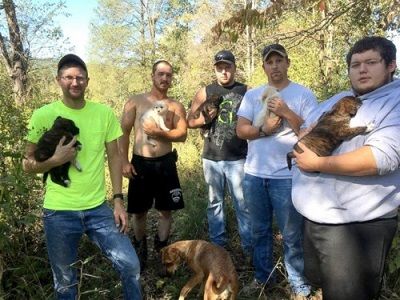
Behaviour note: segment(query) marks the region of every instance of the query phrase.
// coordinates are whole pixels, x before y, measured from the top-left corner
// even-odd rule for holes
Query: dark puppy
[[[298,142],[301,142],[320,157],[328,156],[332,153],[334,149],[338,147],[340,143],[355,136],[372,130],[372,125],[349,128],[351,118],[355,116],[362,103],[360,99],[352,96],[346,96],[341,99],[333,106],[331,110],[322,115],[315,126],[311,130],[311,131],[301,138],[293,147],[295,151],[301,153],[304,151],[299,147]],[[292,151],[287,154],[287,160],[288,168],[291,169],[292,165],[291,159],[295,157]]]
[[[204,125],[200,128],[200,132],[203,137],[208,137],[210,133],[211,127],[211,123],[215,117],[211,119],[209,115],[211,111],[216,110],[217,112],[216,116],[218,116],[219,110],[220,105],[222,101],[222,97],[213,94],[213,95],[208,96],[206,100],[199,106],[193,114],[193,115],[195,119],[199,118],[201,113],[204,117],[205,121],[205,125]]]
[[[73,138],[75,136],[79,134],[79,129],[72,120],[58,116],[54,122],[52,127],[42,135],[37,144],[36,150],[34,152],[35,161],[42,162],[48,159],[53,155],[60,140],[64,135],[66,139],[63,144],[68,144]],[[43,182],[46,182],[49,172],[52,181],[67,188],[70,184],[70,180],[68,172],[71,162],[68,162],[64,164],[53,168],[43,175]],[[75,159],[72,163],[73,163],[77,170],[81,171],[81,167]],[[82,147],[81,143],[78,140],[74,145],[79,151]]]

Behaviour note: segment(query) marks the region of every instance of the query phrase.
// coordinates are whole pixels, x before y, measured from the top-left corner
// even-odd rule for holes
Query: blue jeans
[[[92,209],[77,211],[60,211],[44,209],[43,213],[44,227],[48,253],[53,275],[55,290],[57,299],[77,299],[77,266],[70,266],[78,261],[78,245],[82,235],[86,233],[91,240],[98,246],[106,257],[111,260],[114,266],[119,272],[123,287],[124,299],[135,300],[142,299],[141,292],[141,288],[139,283],[140,271],[138,258],[128,236],[121,234],[115,224],[112,210],[105,203]]]
[[[303,249],[302,245],[303,239],[303,218],[295,209],[292,203],[291,194],[291,179],[266,179],[245,174],[244,185],[244,189],[252,220],[252,231],[254,251],[253,256],[253,262],[255,269],[255,278],[260,282],[265,283],[271,275],[273,268],[273,232],[272,228],[273,220],[273,213],[275,213],[276,220],[280,231],[283,237],[284,251],[284,260],[289,282],[293,290],[297,294],[308,295],[310,291],[310,287],[305,283],[304,275],[304,268]]]
[[[251,226],[249,211],[244,198],[242,184],[244,177],[244,160],[230,161],[214,161],[203,158],[203,167],[205,180],[208,185],[209,195],[209,200],[207,210],[207,215],[210,239],[212,242],[221,246],[226,246],[227,240],[225,228],[224,202],[225,190],[225,185],[228,188],[234,205],[242,247],[245,255],[251,255],[252,251]]]

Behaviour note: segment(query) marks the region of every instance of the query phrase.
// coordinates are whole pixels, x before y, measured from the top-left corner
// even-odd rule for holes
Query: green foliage
[[[14,106],[12,101],[3,94],[0,98],[0,104],[2,108],[0,112],[0,137],[1,141],[0,148],[0,250],[0,265],[3,264],[4,270],[3,279],[4,295],[5,299],[43,299],[48,293],[51,275],[48,268],[43,268],[43,264],[47,261],[44,256],[44,245],[41,233],[42,228],[39,216],[41,204],[41,181],[36,177],[28,176],[22,172],[21,162],[24,149],[24,137],[26,133],[26,116],[29,111],[22,111]]]

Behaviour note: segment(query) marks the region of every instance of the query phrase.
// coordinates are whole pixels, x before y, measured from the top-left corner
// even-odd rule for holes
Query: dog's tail
[[[291,170],[292,166],[292,160],[294,157],[294,155],[292,151],[290,152],[288,152],[287,155],[287,161],[288,169]]]

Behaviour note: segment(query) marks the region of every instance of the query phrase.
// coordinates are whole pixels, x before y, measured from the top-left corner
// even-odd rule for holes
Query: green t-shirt
[[[73,120],[80,131],[77,139],[82,143],[82,149],[78,151],[77,158],[82,168],[82,172],[78,172],[72,165],[69,169],[69,175],[71,182],[70,187],[64,187],[53,182],[48,175],[46,186],[46,191],[44,201],[44,208],[56,210],[83,210],[92,208],[97,206],[104,202],[106,196],[105,177],[105,143],[111,142],[122,135],[122,131],[119,123],[111,108],[102,104],[86,101],[85,106],[81,109],[73,109],[69,108],[61,101],[57,101],[42,107],[34,112],[29,124],[28,141],[36,144],[44,131],[48,130],[53,124],[54,120],[59,116]]]

